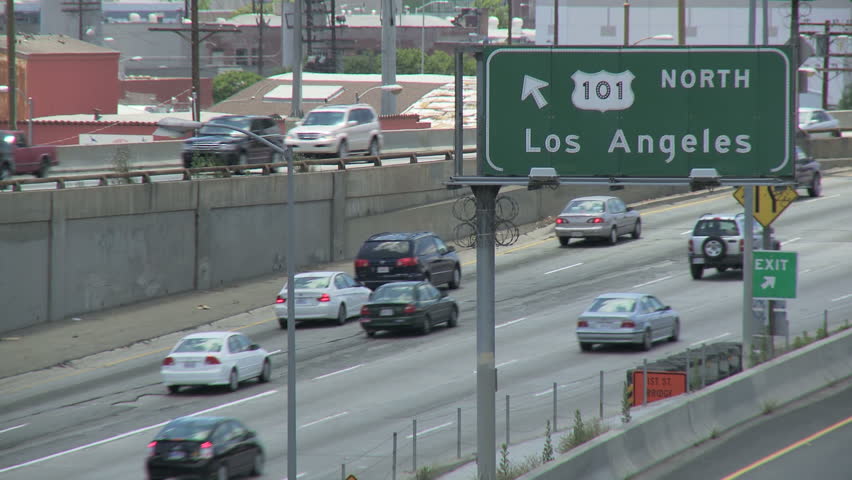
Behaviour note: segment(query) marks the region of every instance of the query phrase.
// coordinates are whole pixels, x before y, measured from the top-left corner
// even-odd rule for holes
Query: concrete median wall
[[[804,397],[836,381],[848,378],[852,369],[852,330],[848,330],[766,363],[718,383],[698,392],[648,406],[640,419],[635,419],[627,428],[609,432],[549,464],[521,477],[522,480],[610,480],[627,478],[697,443],[762,414],[766,404],[780,405]]]
[[[0,301],[5,310],[0,322],[0,333],[103,309],[194,290],[217,288],[243,280],[286,271],[286,242],[296,241],[296,267],[352,258],[366,237],[377,232],[433,230],[450,241],[459,222],[452,214],[453,201],[470,190],[448,190],[443,184],[453,172],[451,160],[416,164],[296,174],[296,232],[287,232],[286,175],[244,176],[84,188],[3,193],[0,211]],[[504,193],[518,200],[519,214],[514,223],[521,226],[556,214],[572,196],[608,193],[606,186],[529,191],[525,188],[505,189]],[[619,193],[628,203],[686,191],[671,187],[630,187]],[[473,168],[473,161],[466,162],[466,170]]]

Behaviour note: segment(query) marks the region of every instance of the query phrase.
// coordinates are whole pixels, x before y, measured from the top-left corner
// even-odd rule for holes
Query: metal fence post
[[[690,363],[690,349],[687,347],[685,354],[685,359],[686,365],[685,369],[686,393],[691,392],[690,373],[691,366]]]
[[[823,322],[824,336],[827,338],[829,336],[828,325],[828,309],[824,310],[824,317]]]
[[[392,480],[396,480],[396,474],[397,452],[397,432],[393,432],[393,443],[392,466]]]
[[[506,409],[505,413],[506,419],[505,424],[506,422],[506,446],[510,445],[510,395],[507,394],[505,397],[506,403]]]
[[[554,432],[558,431],[557,424],[557,384],[555,381],[553,384],[553,430]]]
[[[459,406],[457,409],[457,458],[461,458],[461,432],[462,428],[461,425],[461,409]]]
[[[703,389],[706,384],[706,344],[703,342],[701,350],[701,388]]]
[[[344,463],[342,464],[341,465],[341,480],[345,480],[346,478],[346,472],[345,463]]]
[[[602,370],[600,371],[599,394],[599,416],[602,421],[604,417],[604,403],[603,399],[604,395],[604,371]]]
[[[647,357],[643,361],[643,394],[642,405],[645,406],[647,405]]]
[[[412,422],[412,430],[413,434],[412,438],[413,456],[412,463],[413,468],[412,470],[416,475],[417,469],[417,422],[415,417]]]

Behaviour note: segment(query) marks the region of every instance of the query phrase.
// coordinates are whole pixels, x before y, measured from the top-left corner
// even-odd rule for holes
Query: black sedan
[[[417,329],[423,334],[429,334],[433,326],[444,323],[449,327],[456,327],[458,320],[458,306],[454,300],[428,282],[424,281],[391,282],[380,286],[371,294],[369,302],[362,307],[360,323],[367,335],[371,337],[379,330]]]
[[[263,472],[264,462],[264,451],[255,433],[247,428],[237,419],[222,417],[191,417],[178,418],[168,423],[148,445],[147,472],[149,480],[158,480],[176,477],[183,479],[188,478],[224,480],[239,475],[261,476]]]

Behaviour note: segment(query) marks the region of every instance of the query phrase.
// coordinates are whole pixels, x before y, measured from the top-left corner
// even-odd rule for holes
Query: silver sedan
[[[635,239],[640,238],[642,225],[639,212],[628,206],[618,197],[608,196],[591,196],[577,198],[570,201],[555,220],[555,232],[561,246],[567,246],[572,238],[584,239],[589,238],[605,238],[611,244],[616,244],[619,236],[629,234]]]
[[[591,351],[593,344],[635,344],[648,351],[654,342],[662,340],[677,341],[680,333],[679,314],[669,306],[664,304],[654,296],[640,293],[607,293],[597,297],[586,311],[581,314],[577,322],[576,333],[582,351]]]
[[[309,320],[335,320],[340,326],[349,318],[358,316],[363,305],[368,301],[371,290],[344,272],[332,271],[303,272],[296,275],[294,281],[295,305],[295,320],[299,322]],[[286,282],[276,297],[275,310],[281,328],[287,328],[287,299],[288,288]]]

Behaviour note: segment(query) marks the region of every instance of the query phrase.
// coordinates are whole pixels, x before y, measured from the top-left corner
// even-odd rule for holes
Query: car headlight
[[[192,150],[194,145],[190,143],[183,143],[182,146],[182,150],[185,151]]]
[[[228,143],[222,143],[224,144],[219,144],[218,149],[223,150],[234,150],[238,148],[238,144]]]

